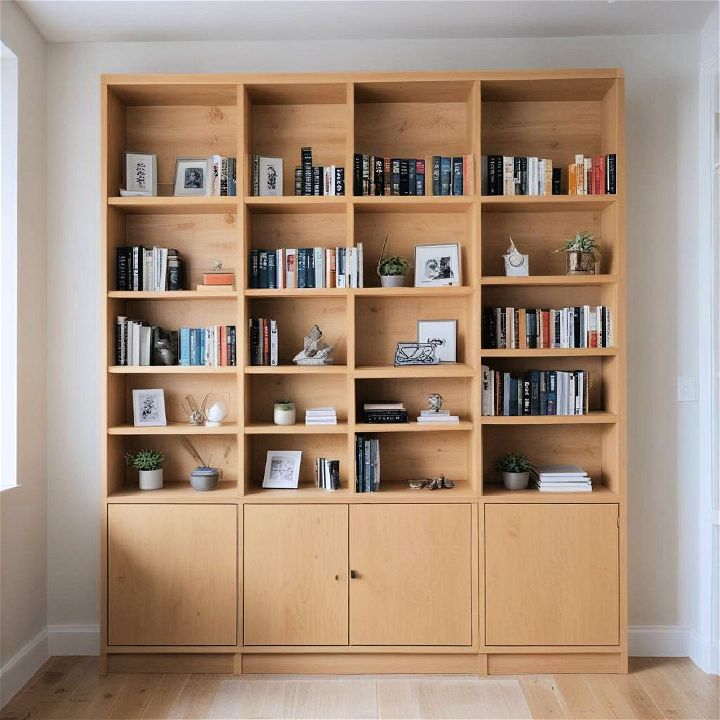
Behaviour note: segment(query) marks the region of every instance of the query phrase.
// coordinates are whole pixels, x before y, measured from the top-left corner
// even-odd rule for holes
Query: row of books
[[[203,328],[195,328],[183,327],[179,329],[179,344],[178,365],[183,366],[237,366],[237,343],[235,326],[215,325]]]
[[[276,320],[261,318],[249,318],[249,363],[253,366],[278,366],[278,329]]]
[[[353,193],[357,196],[424,196],[426,192],[426,160],[422,158],[393,158],[359,154],[355,154],[353,170]],[[475,193],[473,155],[467,155],[456,157],[433,156],[430,160],[431,174],[431,193],[436,196],[461,195],[470,195]]]
[[[616,154],[596,155],[591,158],[578,153],[575,157],[575,162],[568,165],[568,195],[589,195],[616,194],[617,177]]]
[[[350,248],[308,248],[267,250],[261,249],[251,250],[249,254],[249,287],[255,289],[330,288],[356,288],[364,286],[363,257],[363,245],[359,242],[356,247]]]
[[[482,416],[507,416],[584,415],[588,413],[588,402],[590,378],[588,372],[583,370],[565,371],[530,370],[521,375],[513,373],[493,370],[483,364],[482,369]]]
[[[305,415],[305,425],[337,425],[337,418],[336,409],[333,407],[321,407],[319,408],[307,408]]]
[[[402,402],[391,402],[387,403],[364,403],[363,408],[363,414],[364,422],[372,424],[381,424],[404,423],[408,422],[408,414],[407,410]]]
[[[208,195],[213,196],[237,196],[237,191],[236,175],[237,173],[237,162],[235,157],[228,157],[217,155],[213,155],[209,159],[211,174],[210,182],[208,185]]]
[[[592,481],[588,474],[583,468],[573,465],[539,465],[531,467],[531,476],[535,488],[542,492],[592,492]]]
[[[117,291],[150,291],[183,290],[185,285],[185,267],[183,258],[177,250],[170,248],[158,247],[146,248],[142,246],[122,246],[115,249],[115,283]]]
[[[613,332],[612,313],[607,307],[587,305],[555,309],[496,308],[484,308],[482,320],[482,346],[488,349],[565,348],[604,348],[613,346]]]
[[[378,438],[362,434],[357,434],[355,442],[355,490],[359,493],[380,491],[380,451]]]
[[[125,316],[117,316],[116,321],[115,344],[115,365],[122,366],[146,366],[166,364],[159,352],[162,347],[168,348],[172,358],[177,358],[178,342],[178,331],[166,331],[157,326],[151,326],[138,321],[130,320]]]
[[[340,464],[339,460],[332,460],[324,458],[317,458],[315,462],[315,487],[326,490],[338,490],[340,486],[339,466]]]
[[[312,147],[306,146],[301,148],[301,157],[300,166],[296,166],[294,174],[295,184],[295,195],[314,195],[341,196],[345,195],[345,168],[333,165],[329,166],[317,166],[313,164]]]

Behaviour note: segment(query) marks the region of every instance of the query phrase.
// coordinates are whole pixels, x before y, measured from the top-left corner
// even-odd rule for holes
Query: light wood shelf
[[[617,423],[618,419],[616,413],[604,412],[591,412],[584,415],[521,416],[481,416],[480,421],[482,425],[563,425],[612,424]]]
[[[293,425],[285,426],[276,425],[271,423],[251,423],[246,425],[244,429],[245,434],[292,435],[299,435],[310,434],[314,435],[333,434],[347,434],[349,428],[347,423],[340,422],[334,425],[307,425],[303,423],[297,423]]]
[[[611,206],[616,202],[617,195],[558,195],[536,196],[482,196],[481,203],[483,210],[490,210],[494,212],[555,212],[559,210],[601,210]]]
[[[108,372],[112,374],[127,375],[137,375],[141,374],[160,375],[220,375],[237,374],[238,370],[237,366],[179,366],[108,366]]]
[[[347,196],[294,196],[268,197],[246,196],[244,202],[247,208],[254,212],[260,212],[286,214],[324,213],[345,213],[351,199]]]
[[[244,372],[248,374],[260,374],[264,375],[281,374],[303,375],[318,374],[326,374],[330,375],[345,374],[348,372],[347,366],[341,365],[308,366],[290,365],[278,365],[276,366],[245,366]]]
[[[355,368],[353,375],[357,378],[369,379],[376,378],[423,378],[472,377],[477,373],[471,366],[460,363],[443,364],[420,366],[404,366],[400,367],[390,366],[364,366]]]
[[[531,487],[524,490],[508,491],[501,485],[486,483],[483,488],[483,501],[494,503],[603,503],[618,502],[622,499],[606,487],[601,485],[594,486],[592,492],[541,492]]]
[[[184,502],[213,503],[232,501],[238,497],[238,489],[236,483],[227,481],[219,481],[217,487],[210,491],[197,491],[192,488],[189,480],[166,482],[160,490],[144,491],[136,487],[125,486],[111,493],[108,500],[114,503],[171,503],[180,501]]]
[[[612,285],[617,282],[616,276],[600,274],[596,275],[555,275],[518,277],[498,276],[482,276],[480,285],[487,286],[505,286],[509,287],[518,286],[579,286]]]
[[[445,432],[452,431],[469,432],[473,430],[473,422],[462,420],[457,423],[419,423],[415,420],[405,423],[356,423],[354,428],[357,433],[381,433],[420,432]]]
[[[193,214],[236,213],[240,203],[240,199],[236,197],[210,197],[202,196],[180,197],[141,197],[108,197],[108,206],[126,212],[136,214]]]
[[[175,300],[207,301],[212,300],[226,300],[237,301],[238,291],[200,291],[184,290],[182,291],[112,291],[108,292],[108,299],[137,300],[164,300],[168,301]]]
[[[134,435],[235,435],[242,432],[242,427],[236,424],[230,423],[225,423],[219,426],[213,427],[209,427],[202,425],[198,426],[185,422],[170,422],[167,426],[149,427],[145,426],[139,427],[132,425],[121,425],[108,427],[108,435],[115,435],[125,436]]]
[[[481,355],[485,358],[527,358],[536,357],[540,358],[547,357],[605,357],[616,356],[618,353],[618,349],[614,347],[606,348],[537,348],[515,349],[481,349]]]
[[[354,196],[352,200],[356,212],[428,212],[432,213],[465,212],[473,207],[475,200],[474,196],[438,196],[426,195],[424,196]]]

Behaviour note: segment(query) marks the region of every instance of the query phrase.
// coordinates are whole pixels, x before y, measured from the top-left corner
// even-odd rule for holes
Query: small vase
[[[404,286],[405,279],[405,275],[381,275],[380,278],[382,287],[400,287]]]
[[[527,488],[529,483],[529,471],[524,472],[503,472],[503,477],[504,487],[508,490],[522,490]]]
[[[197,491],[205,491],[214,490],[217,486],[219,478],[219,469],[211,467],[197,467],[190,472],[190,480],[192,488]]]
[[[283,426],[294,425],[296,421],[296,409],[294,403],[290,402],[288,403],[275,403],[273,416],[274,424]]]
[[[163,488],[163,472],[162,468],[152,470],[139,470],[139,490],[155,490]]]
[[[582,274],[593,275],[599,273],[600,259],[600,253],[579,251],[571,250],[573,251],[566,251],[566,269],[567,275],[584,275]]]

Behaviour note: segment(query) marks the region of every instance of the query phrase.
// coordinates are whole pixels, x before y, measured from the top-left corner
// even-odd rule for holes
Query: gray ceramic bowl
[[[191,471],[190,476],[191,487],[198,491],[207,491],[215,489],[217,486],[219,478],[219,470],[216,468],[210,468],[198,467]]]

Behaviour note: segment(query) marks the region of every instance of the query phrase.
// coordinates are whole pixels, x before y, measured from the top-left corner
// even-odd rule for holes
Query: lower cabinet
[[[245,645],[472,645],[472,504],[356,504],[348,505],[245,505],[244,512],[244,635]]]
[[[110,504],[108,508],[108,551],[107,560],[108,586],[108,645],[195,645],[212,646],[235,645],[237,641],[237,544],[237,505],[169,504]]]
[[[614,504],[502,504],[485,506],[485,565],[486,645],[617,645],[619,641],[619,621],[618,506]]]

